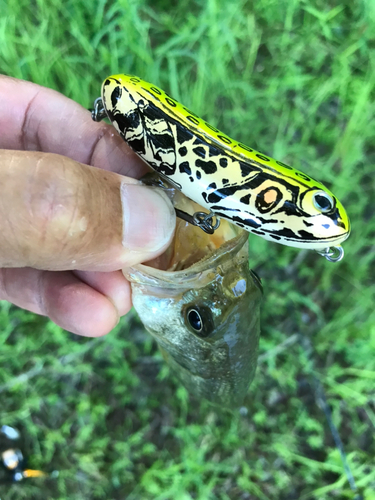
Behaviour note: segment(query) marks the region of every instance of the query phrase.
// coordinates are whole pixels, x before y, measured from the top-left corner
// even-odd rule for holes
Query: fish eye
[[[211,312],[209,308],[204,306],[198,306],[194,305],[187,308],[185,314],[186,321],[191,331],[201,338],[205,338],[213,331],[214,327],[213,320]]]
[[[330,196],[326,193],[323,191],[319,191],[313,195],[313,202],[316,209],[323,213],[326,213],[330,211],[334,206],[334,201],[331,196]]]
[[[203,327],[203,321],[198,311],[194,309],[192,309],[187,313],[187,317],[190,325],[195,331],[200,333],[202,331]]]

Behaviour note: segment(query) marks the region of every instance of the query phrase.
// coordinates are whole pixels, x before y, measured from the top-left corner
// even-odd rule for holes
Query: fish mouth
[[[246,246],[249,235],[248,231],[244,230],[224,219],[220,219],[220,224],[213,234],[206,234],[201,228],[194,226],[183,220],[177,219],[175,234],[170,245],[162,255],[145,263],[122,270],[129,281],[140,284],[152,286],[156,285],[174,289],[189,288],[201,288],[216,279],[216,273],[211,270],[218,266],[231,266],[231,257],[247,259],[247,249],[241,252],[242,248]],[[180,192],[168,185],[167,190],[176,208],[188,213],[205,212],[202,207],[186,197]]]
[[[180,289],[193,288],[201,288],[205,286],[216,279],[216,273],[211,270],[220,265],[226,267],[226,263],[230,264],[230,256],[236,257],[248,241],[248,233],[244,230],[238,230],[238,234],[214,250],[207,249],[207,253],[197,255],[195,260],[191,259],[188,266],[180,270],[173,270],[156,267],[165,256],[146,263],[133,266],[123,271],[129,281],[144,285],[155,286],[155,285],[170,288]],[[260,283],[260,279],[256,280]],[[247,256],[242,257],[247,259]]]

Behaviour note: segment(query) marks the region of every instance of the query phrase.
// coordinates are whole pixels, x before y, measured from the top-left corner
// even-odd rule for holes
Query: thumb
[[[0,255],[0,267],[32,267],[45,270],[66,270],[75,269],[95,271],[111,271],[146,261],[162,253],[170,243],[175,225],[175,214],[171,202],[161,190],[144,186],[134,179],[76,162],[66,157],[49,153],[2,150],[0,154],[0,232],[1,236]]]

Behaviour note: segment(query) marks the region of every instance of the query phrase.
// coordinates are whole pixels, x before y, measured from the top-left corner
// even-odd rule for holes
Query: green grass
[[[99,94],[102,80],[111,73],[132,72],[158,85],[231,136],[303,170],[327,184],[340,197],[351,217],[353,233],[345,245],[345,258],[341,264],[331,264],[312,252],[294,250],[250,236],[251,265],[263,278],[265,297],[262,316],[261,356],[256,377],[241,412],[228,415],[190,397],[169,372],[150,337],[131,313],[108,337],[98,339],[79,338],[38,317],[2,302],[0,312],[0,421],[21,429],[30,467],[61,471],[59,478],[0,487],[0,499],[80,499],[234,500],[349,499],[354,497],[322,409],[316,403],[314,388],[317,379],[325,392],[358,489],[367,500],[375,499],[375,335],[374,166],[375,3],[371,0],[311,0],[203,1],[181,0],[176,7],[166,0],[128,0],[88,2],[81,0],[7,0],[0,0],[0,71],[56,89],[88,108]]]

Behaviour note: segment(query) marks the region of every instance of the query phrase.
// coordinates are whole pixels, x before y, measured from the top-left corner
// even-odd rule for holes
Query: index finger
[[[0,75],[0,149],[27,150],[55,153],[66,156],[76,161],[129,176],[138,178],[148,171],[147,166],[127,145],[111,125],[104,123],[96,123],[92,121],[90,112],[72,100],[55,91],[30,82],[15,79],[11,77]]]

